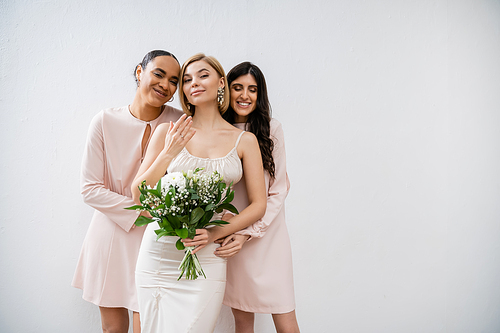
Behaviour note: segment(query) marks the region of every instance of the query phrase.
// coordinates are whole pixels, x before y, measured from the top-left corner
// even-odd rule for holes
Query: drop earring
[[[217,97],[217,101],[219,106],[222,106],[224,102],[224,88],[220,87],[218,89]]]

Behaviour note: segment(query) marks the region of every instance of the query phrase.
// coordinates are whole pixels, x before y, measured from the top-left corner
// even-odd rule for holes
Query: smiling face
[[[140,66],[137,67],[136,72],[136,76],[139,81],[138,91],[140,94],[142,99],[145,103],[155,107],[160,107],[170,100],[176,90],[179,79],[180,67],[176,60],[170,56],[158,56],[148,63],[145,69]]]
[[[217,71],[204,60],[200,60],[192,63],[187,67],[182,78],[183,92],[190,104],[197,106],[213,103],[217,106],[217,91],[219,87],[224,87],[224,80],[217,72]]]
[[[254,111],[257,105],[258,89],[257,83],[253,75],[249,74],[239,76],[233,81],[230,86],[230,97],[231,101],[230,104],[232,108],[235,112],[235,122],[246,122],[248,115]]]

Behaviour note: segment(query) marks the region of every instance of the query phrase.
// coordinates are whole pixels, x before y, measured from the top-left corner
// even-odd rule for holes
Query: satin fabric
[[[183,149],[172,162],[168,168],[168,172],[194,170],[197,168],[204,168],[204,171],[212,172],[216,170],[224,176],[224,181],[228,186],[232,181],[234,185],[241,179],[243,171],[241,161],[238,156],[236,146],[225,156],[213,159],[196,157],[190,154],[186,148]]]
[[[179,110],[166,106],[160,116],[149,122],[135,118],[129,111],[128,106],[105,109],[92,118],[82,161],[81,176],[81,192],[85,203],[95,209],[91,222],[84,240],[73,280],[71,285],[83,290],[83,299],[102,307],[122,307],[135,311],[139,310],[135,285],[134,273],[138,253],[145,227],[135,228],[134,224],[139,212],[123,209],[135,204],[131,197],[131,184],[140,166],[143,156],[141,145],[146,126],[151,125],[151,135],[159,124],[177,120],[183,113]]]
[[[247,235],[251,237],[238,254],[228,260],[227,267],[227,284],[223,303],[233,308],[248,312],[261,313],[287,313],[295,309],[295,304],[292,259],[291,247],[285,219],[285,199],[288,193],[290,185],[286,169],[286,161],[284,139],[284,135],[281,124],[276,120],[272,118],[270,126],[271,137],[274,143],[273,156],[275,164],[275,179],[271,179],[266,171],[265,176],[267,195],[267,209],[262,219],[236,233]],[[248,205],[248,201],[245,183],[244,179],[234,186],[235,194],[233,204],[241,211]],[[236,124],[240,129],[244,129],[244,124]]]
[[[184,255],[184,251],[177,250],[175,246],[178,237],[171,236],[163,237],[156,241],[156,235],[153,231],[159,227],[149,223],[144,236],[136,271],[136,277],[139,299],[142,332],[185,332],[200,333],[213,331],[221,306],[224,293],[226,277],[226,260],[216,257],[213,253],[218,245],[213,243],[200,250],[197,255],[207,278],[199,277],[195,280],[177,280],[180,273],[178,267]]]
[[[163,237],[156,241],[154,230],[158,228],[156,224],[150,223],[146,230],[139,253],[136,271],[136,279],[141,319],[141,328],[144,333],[168,332],[175,333],[202,333],[213,332],[222,304],[226,281],[226,260],[214,255],[214,251],[219,245],[214,243],[209,244],[197,253],[199,259],[206,276],[194,280],[178,279],[180,272],[178,268],[185,252],[177,250],[175,246],[178,237]],[[234,148],[223,157],[213,159],[201,158],[191,155],[185,148],[175,157],[168,168],[168,172],[184,171],[193,170],[201,167],[205,168],[204,172],[218,171],[223,177],[224,181],[227,185],[236,183],[242,178],[242,165],[237,152],[237,147],[243,131],[236,141]],[[220,217],[214,215],[214,220]]]

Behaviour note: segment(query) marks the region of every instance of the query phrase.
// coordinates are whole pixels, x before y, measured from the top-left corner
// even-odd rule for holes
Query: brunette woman
[[[157,241],[154,230],[158,228],[154,223],[149,224],[145,232],[138,259],[136,273],[142,328],[144,332],[171,332],[180,333],[213,332],[222,303],[226,278],[226,260],[213,254],[218,246],[214,241],[244,228],[258,220],[264,215],[266,204],[263,170],[258,142],[254,134],[235,128],[221,117],[229,105],[229,94],[227,82],[223,68],[215,58],[200,53],[186,60],[181,70],[179,96],[184,111],[189,117],[169,126],[165,124],[155,132],[143,163],[132,185],[133,196],[137,203],[140,195],[137,186],[144,180],[153,187],[166,172],[186,171],[204,167],[204,172],[218,171],[228,185],[232,182],[237,183],[243,175],[247,181],[248,206],[223,226],[197,230],[196,237],[184,241],[185,246],[197,246],[195,250],[206,276],[193,281],[183,278],[178,281],[179,272],[178,267],[185,253],[175,248],[178,237],[171,236],[163,237]]]
[[[134,205],[130,186],[140,166],[151,137],[160,124],[178,119],[183,114],[178,110],[165,105],[173,96],[177,88],[180,66],[175,56],[166,51],[156,50],[148,53],[134,71],[137,84],[135,96],[131,104],[122,107],[106,109],[97,114],[91,122],[82,163],[81,190],[84,202],[91,206],[95,211],[84,241],[72,285],[83,290],[83,298],[97,305],[100,309],[103,332],[129,332],[129,309],[134,313],[134,332],[140,332],[138,313],[139,309],[134,274],[138,252],[145,228],[133,226],[139,213],[123,209]]]
[[[285,220],[285,211],[284,202],[289,189],[289,182],[286,170],[286,162],[283,130],[281,124],[275,119],[270,117],[270,107],[264,75],[257,66],[249,62],[243,62],[232,69],[228,74],[231,104],[224,118],[237,127],[253,133],[257,137],[265,170],[267,197],[267,208],[264,217],[247,228],[226,238],[216,252],[219,257],[229,258],[227,266],[227,280],[224,304],[232,308],[237,333],[254,332],[254,313],[268,313],[272,315],[277,331],[298,333],[299,329],[295,314],[295,307],[291,247]],[[245,187],[250,183],[242,181],[235,186],[235,204],[238,209],[243,209],[247,204]]]

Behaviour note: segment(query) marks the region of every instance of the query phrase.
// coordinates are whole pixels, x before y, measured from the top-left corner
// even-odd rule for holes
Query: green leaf
[[[220,202],[226,185],[224,182],[220,182],[218,185],[216,198],[215,201],[216,202]]]
[[[229,195],[230,196],[227,196],[223,203],[230,203],[234,198],[234,191],[231,191]]]
[[[189,217],[188,215],[184,215],[179,218],[180,222],[184,225],[188,225],[189,223]]]
[[[202,208],[198,207],[191,212],[191,216],[190,225],[196,224],[200,219],[204,216],[205,212]]]
[[[193,226],[192,226],[188,228],[188,238],[194,239],[193,238],[195,237],[196,233],[196,228]]]
[[[214,215],[213,211],[208,211],[210,212],[206,212],[202,219],[198,223],[196,227],[200,229],[205,227],[210,221],[210,220],[213,216]]]
[[[161,198],[161,192],[160,192],[155,189],[149,189],[148,192],[153,195],[159,198]]]
[[[171,200],[172,202],[170,192],[167,192],[165,196],[165,205],[168,207],[172,206],[171,205]]]
[[[192,193],[194,194],[191,194],[191,200],[197,200],[201,198],[195,193]]]
[[[147,195],[148,191],[149,190],[145,187],[143,187],[139,186],[139,189],[142,195]]]
[[[134,224],[137,226],[143,226],[148,224],[154,221],[153,219],[140,215],[136,220]]]
[[[160,194],[161,192],[161,177],[157,184],[156,189]]]
[[[212,220],[214,221],[210,221],[207,225],[207,226],[210,225],[222,225],[229,224],[229,222],[221,220]]]
[[[166,231],[160,229],[160,231],[161,232],[157,233],[157,237],[156,240],[157,240],[164,236],[169,236],[170,234]]]
[[[176,235],[175,231],[169,231],[161,228],[161,229],[154,230],[157,235],[159,235],[161,232],[161,236],[159,237],[164,236],[176,236]]]
[[[208,204],[205,208],[205,211],[213,210],[215,206],[213,203]]]
[[[183,239],[188,237],[188,229],[184,228],[180,229],[175,229],[175,231],[177,235],[178,236]]]
[[[124,209],[131,210],[143,209],[145,208],[141,205],[133,205],[135,206],[127,207]]]
[[[163,222],[162,228],[166,230],[166,231],[173,232],[174,232],[174,228],[172,227],[170,223],[167,219],[166,217],[162,217],[162,224]]]
[[[178,217],[170,214],[167,217],[167,219],[170,223],[173,228],[176,229],[180,228],[181,227],[181,223]]]
[[[216,189],[215,188],[216,195],[215,202],[219,202],[221,198],[222,195],[221,190],[222,192],[221,185],[224,183],[219,183]]]
[[[225,209],[235,214],[238,214],[238,211],[235,206],[229,203],[223,203],[218,207],[217,212],[222,209]]]
[[[185,248],[184,244],[182,242],[180,238],[179,240],[177,240],[176,244],[176,248],[179,250],[184,250]]]
[[[221,182],[218,184],[218,188],[220,192],[224,191],[222,190],[226,188],[226,184],[224,182]]]

